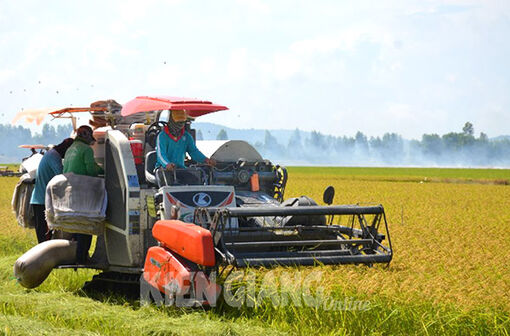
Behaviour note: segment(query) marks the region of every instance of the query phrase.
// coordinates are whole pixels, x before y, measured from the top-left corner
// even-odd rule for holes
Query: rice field
[[[449,183],[427,183],[399,182],[344,180],[344,177],[327,174],[291,169],[290,174],[296,179],[289,183],[288,194],[312,194],[318,200],[322,189],[330,184],[336,187],[335,204],[369,203],[384,204],[390,226],[390,231],[396,253],[389,271],[378,271],[364,270],[362,279],[355,281],[360,272],[356,266],[332,269],[335,278],[351,284],[356,290],[378,295],[388,296],[406,302],[428,300],[435,304],[450,303],[467,308],[494,307],[510,311],[510,216],[510,188],[504,185]],[[454,178],[468,181],[474,176],[485,181],[492,178],[492,174],[484,175],[467,170],[463,176],[459,174]],[[500,175],[498,179],[510,176],[507,170]],[[440,176],[451,175],[447,174],[435,174]],[[434,176],[433,171],[427,176]]]
[[[15,260],[35,243],[35,233],[18,227],[10,209],[10,198],[17,178],[0,178],[0,332],[10,335],[57,334],[102,334],[199,335],[316,334],[335,335],[368,334],[380,335],[437,334],[467,334],[508,335],[510,331],[510,187],[502,181],[510,181],[510,170],[382,168],[336,168],[290,167],[286,197],[308,195],[320,202],[325,186],[332,185],[336,188],[335,204],[383,204],[387,214],[395,255],[389,268],[382,266],[327,266],[252,270],[259,279],[268,274],[297,273],[305,277],[318,270],[323,275],[314,284],[314,290],[320,289],[325,297],[339,300],[352,299],[369,301],[369,309],[363,311],[329,310],[318,307],[293,306],[277,307],[266,300],[254,306],[231,307],[223,303],[208,310],[189,310],[171,307],[143,306],[138,301],[116,296],[88,297],[81,289],[83,283],[91,278],[94,272],[87,270],[55,270],[43,285],[34,290],[25,290],[13,280],[12,267]]]

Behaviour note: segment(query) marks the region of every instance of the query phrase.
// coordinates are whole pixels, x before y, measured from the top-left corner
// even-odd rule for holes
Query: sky
[[[114,99],[122,104],[139,95],[165,95],[201,98],[228,106],[230,110],[201,117],[200,121],[216,123],[235,128],[288,129],[316,130],[326,134],[351,136],[360,131],[370,136],[380,136],[387,132],[395,132],[408,139],[420,139],[423,133],[460,132],[465,122],[473,122],[476,136],[482,131],[491,137],[510,134],[510,1],[475,0],[333,1],[240,0],[196,1],[4,1],[0,2],[0,122],[9,123],[20,109],[50,107],[85,106],[100,99]]]

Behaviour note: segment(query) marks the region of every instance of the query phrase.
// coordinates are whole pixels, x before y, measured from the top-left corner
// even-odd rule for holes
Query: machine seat
[[[162,178],[162,175],[159,176],[159,180],[155,175],[155,168],[157,160],[157,155],[156,151],[151,151],[146,154],[145,161],[145,177],[146,181],[150,184],[156,185],[160,187],[167,185],[202,185],[206,179],[206,174],[201,168],[196,168],[176,169],[175,175],[168,172],[166,174],[166,178]]]
[[[157,155],[156,151],[151,151],[146,154],[145,161],[145,177],[147,181],[151,184],[156,184],[156,178],[154,174],[157,159]]]

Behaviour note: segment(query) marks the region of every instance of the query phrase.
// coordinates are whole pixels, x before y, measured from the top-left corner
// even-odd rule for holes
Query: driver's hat
[[[190,118],[186,110],[171,110],[171,117],[174,122],[184,122]]]

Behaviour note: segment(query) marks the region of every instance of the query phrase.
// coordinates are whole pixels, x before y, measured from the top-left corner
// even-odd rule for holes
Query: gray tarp
[[[106,208],[107,202],[104,179],[102,178],[92,177],[70,173],[56,175],[48,184],[46,191],[46,216],[48,224],[51,229],[56,229],[64,231],[99,235],[103,233]]]
[[[15,188],[11,204],[14,211],[19,225],[26,228],[35,228],[35,221],[32,207],[30,204],[31,195],[34,188],[34,179],[27,173],[20,177],[20,179]]]

